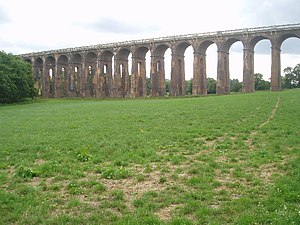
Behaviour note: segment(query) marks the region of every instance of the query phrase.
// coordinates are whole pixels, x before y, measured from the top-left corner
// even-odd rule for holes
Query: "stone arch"
[[[41,96],[43,95],[43,59],[39,57],[37,57],[34,61],[34,85],[37,90],[38,90],[38,95]]]
[[[145,97],[147,96],[146,75],[146,55],[149,50],[150,49],[144,46],[141,46],[136,49],[133,53],[132,62],[131,83],[131,96],[138,97]]]
[[[67,66],[69,62],[68,57],[65,55],[61,55],[57,58],[59,59],[57,60],[59,65],[62,65]]]
[[[181,96],[185,95],[186,91],[185,72],[185,53],[186,49],[190,46],[193,46],[188,42],[184,41],[179,43],[175,46],[174,51],[172,55],[172,60],[171,79],[171,83],[170,94],[174,96]]]
[[[84,79],[86,80],[85,85],[84,92],[83,90],[83,95],[89,97],[96,97],[98,88],[97,85],[98,80],[97,61],[97,55],[95,52],[91,51],[92,52],[88,52],[85,57],[85,68]]]
[[[73,97],[77,97],[82,96],[82,90],[84,85],[83,82],[84,79],[82,78],[83,68],[83,58],[81,54],[77,53],[75,53],[75,54],[71,56],[70,65],[69,85],[68,90],[69,88],[69,96]]]
[[[156,46],[152,49],[151,56],[151,69],[150,73],[151,83],[151,95],[154,96],[165,96],[166,94],[165,67],[165,54],[168,49],[172,50],[171,46],[170,45],[165,43],[166,44],[160,44]]]
[[[68,75],[69,71],[69,60],[67,56],[65,55],[61,55],[58,57],[57,64],[57,68],[56,85],[56,97],[66,97],[68,94],[68,83],[69,79]]]
[[[44,80],[45,94],[46,96],[44,97],[54,97],[55,95],[55,87],[56,69],[56,58],[55,60],[54,56],[47,56],[45,60],[45,71]]]
[[[278,39],[278,41],[281,48],[282,43],[289,38],[296,38],[300,39],[300,32],[295,33],[291,32],[287,32],[289,33],[285,33],[281,35]]]
[[[185,50],[190,46],[192,46],[192,44],[188,42],[180,42],[180,43],[176,45],[175,49],[174,54],[183,55],[184,55]]]
[[[230,38],[226,40],[218,47],[218,51],[230,52],[229,51],[230,47],[235,43],[241,41],[243,45],[243,48],[245,48],[245,45],[243,40],[236,38]]]
[[[85,62],[87,65],[94,64],[96,61],[97,63],[97,54],[95,52],[91,51],[92,52],[88,52],[85,57]]]
[[[71,62],[77,64],[82,64],[83,60],[83,58],[81,54],[77,53],[75,53],[72,57],[72,58]]]
[[[209,46],[213,44],[217,44],[216,42],[209,40],[205,40],[203,41],[199,44],[197,48],[197,52],[203,55],[205,55],[207,50]]]
[[[153,49],[152,54],[152,56],[162,57],[163,58],[166,51],[166,50],[170,48],[172,50],[171,46],[167,44],[161,44],[157,46]]]
[[[300,38],[300,32],[294,32],[290,31],[286,33],[284,33],[277,38],[271,40],[272,46],[272,54],[271,73],[271,83],[270,87],[271,91],[276,91],[281,90],[281,47],[283,42],[289,38]]]
[[[230,92],[230,81],[229,62],[229,50],[232,45],[236,42],[241,41],[243,45],[243,48],[245,46],[243,40],[236,38],[229,38],[222,42],[218,48],[218,54],[217,81],[217,85],[216,90],[217,94],[229,94]]]
[[[261,35],[257,35],[259,36],[256,36],[250,39],[250,41],[246,44],[245,49],[250,49],[248,50],[254,51],[254,49],[258,42],[262,41],[263,40],[269,40],[271,43],[271,41],[268,37]]]
[[[25,58],[27,59],[24,59],[25,62],[31,64],[32,66],[32,60],[29,58]]]
[[[263,35],[257,35],[249,39],[244,45],[244,53],[243,57],[244,61],[243,66],[243,80],[242,91],[245,92],[255,92],[254,79],[255,57],[255,48],[259,42],[263,41],[264,40],[268,40],[271,44],[271,39],[266,35],[261,34]]]
[[[293,67],[297,66],[298,69],[299,59],[299,57],[296,58],[287,64],[286,65],[287,54],[293,54],[297,55],[299,54],[300,46],[300,31],[297,35],[297,33],[291,33],[286,35],[279,39],[283,40],[281,42],[280,48],[281,50],[281,71],[282,73],[284,69],[288,67]],[[299,86],[300,84],[299,85],[296,86]]]
[[[206,95],[207,93],[207,61],[206,54],[207,50],[210,46],[215,44],[218,48],[219,47],[219,43],[209,39],[208,39],[201,41],[195,48],[194,54],[194,58],[193,85],[193,89],[192,91],[193,95]]]
[[[128,60],[128,57],[131,52],[129,48],[121,48],[116,54],[116,59],[119,60]]]
[[[44,67],[43,66],[43,59],[41,57],[37,57],[34,62],[34,66]]]
[[[115,85],[114,95],[118,97],[125,97],[129,96],[130,92],[130,85],[131,81],[129,75],[129,71],[128,58],[131,53],[131,51],[127,48],[122,48],[116,53],[115,57],[114,68],[115,69],[114,74],[114,87]]]
[[[99,91],[101,96],[106,97],[112,97],[113,95],[113,59],[114,55],[112,51],[106,50],[100,54],[100,71],[99,84],[100,82]]]
[[[50,56],[46,57],[45,61],[45,65],[48,66],[53,67],[51,66],[55,66],[55,64],[56,60],[55,60],[54,56]]]
[[[135,56],[133,57],[137,57],[142,59],[145,58],[146,55],[149,50],[149,48],[144,46],[140,47],[139,47],[135,50],[133,55]]]

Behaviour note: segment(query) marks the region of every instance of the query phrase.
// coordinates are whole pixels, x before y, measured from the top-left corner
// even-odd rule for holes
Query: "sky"
[[[49,1],[31,0],[22,1],[18,0],[0,0],[0,50],[16,54],[20,54],[39,51],[91,45],[148,38],[162,37],[172,35],[197,33],[223,30],[275,25],[300,23],[300,0],[294,0],[205,0],[166,1],[158,0],[145,1],[137,0],[115,0],[111,1],[95,0],[74,1],[62,0],[53,0]],[[270,77],[271,58],[269,41],[260,41],[255,48],[255,72],[263,73],[265,80]],[[282,69],[288,66],[293,67],[300,62],[300,39],[292,38],[285,41],[282,46]],[[237,42],[230,48],[230,73],[231,79],[236,78],[242,81],[243,59],[241,42]],[[207,49],[207,76],[216,78],[217,64],[217,47],[213,45]],[[192,64],[193,52],[190,46],[186,51],[186,79],[192,78]],[[170,49],[165,54],[166,62],[166,77],[169,78],[170,58]],[[149,75],[150,53],[147,53],[147,68]]]

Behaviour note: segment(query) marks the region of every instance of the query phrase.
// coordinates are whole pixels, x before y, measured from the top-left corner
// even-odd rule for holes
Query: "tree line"
[[[31,65],[25,62],[20,58],[11,54],[8,54],[0,50],[0,103],[10,103],[19,102],[23,101],[27,99],[34,99],[37,95],[37,91],[34,86],[34,82]],[[293,68],[289,66],[283,70],[284,75],[281,77],[282,87],[284,89],[300,88],[300,63]],[[263,75],[257,72],[254,76],[254,82],[255,90],[270,90],[270,81],[263,80]],[[230,92],[242,92],[242,83],[237,79],[231,79],[230,82]],[[207,78],[207,86],[208,94],[215,94],[217,81],[212,78]],[[186,94],[191,96],[192,92],[192,79],[186,81]],[[147,77],[147,94],[150,95],[151,93],[151,79]],[[166,92],[170,94],[170,80],[166,79]]]
[[[285,89],[300,88],[300,64],[299,62],[294,68],[290,67],[285,68],[283,71],[284,75],[281,78],[281,85],[282,89]],[[265,80],[263,79],[263,75],[260,73],[255,73],[254,76],[254,86],[256,91],[270,90],[270,82],[269,80]],[[241,92],[242,90],[242,82],[237,79],[230,79],[230,92]],[[207,78],[207,90],[208,94],[214,94],[216,93],[216,89],[217,81],[213,78]],[[186,80],[186,94],[191,96],[192,92],[192,79],[188,80]],[[147,77],[147,94],[150,95],[151,93],[151,79]],[[170,80],[166,78],[166,92],[169,93],[170,91]]]
[[[32,99],[37,96],[37,91],[34,87],[34,83],[32,69],[31,65],[27,63],[20,58],[11,54],[8,54],[0,50],[0,103],[12,103],[24,101],[29,98]]]

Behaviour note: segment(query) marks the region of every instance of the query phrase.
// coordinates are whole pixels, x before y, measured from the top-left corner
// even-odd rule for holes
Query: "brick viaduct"
[[[217,76],[217,94],[229,94],[229,49],[234,42],[241,41],[243,45],[243,92],[254,92],[254,47],[260,40],[267,39],[271,41],[271,90],[276,91],[281,89],[281,67],[280,52],[281,45],[286,38],[295,37],[300,38],[300,24],[291,24],[289,25],[273,26],[204,33],[164,37],[89,46],[39,52],[20,55],[25,61],[30,62],[33,66],[35,85],[43,97],[96,97],[100,98],[119,97],[146,97],[146,61],[145,56],[149,50],[151,54],[151,96],[162,96],[166,95],[165,80],[165,71],[164,54],[167,49],[171,49],[172,54],[171,65],[171,74],[170,95],[175,96],[185,95],[185,72],[184,54],[187,47],[192,46],[194,51],[192,95],[207,95],[206,72],[206,50],[212,44],[216,43],[218,51]],[[128,55],[132,53],[132,69],[130,75],[128,69]]]

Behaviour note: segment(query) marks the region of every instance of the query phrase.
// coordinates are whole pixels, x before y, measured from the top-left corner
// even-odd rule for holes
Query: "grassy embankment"
[[[51,100],[39,103],[0,107],[0,224],[175,224],[300,224],[300,89],[275,93],[267,92],[222,96],[191,98],[119,100]]]

